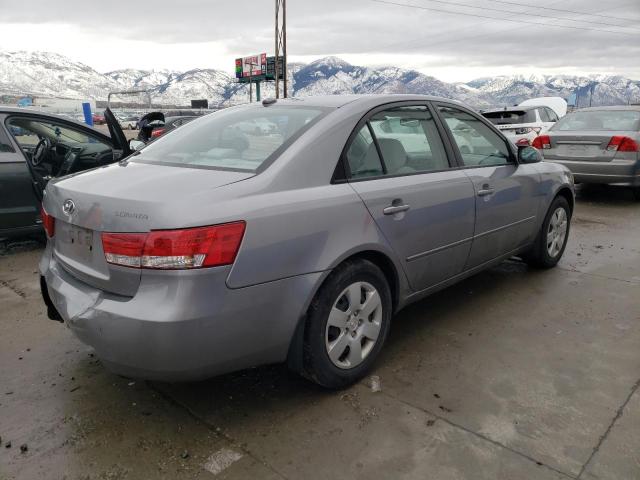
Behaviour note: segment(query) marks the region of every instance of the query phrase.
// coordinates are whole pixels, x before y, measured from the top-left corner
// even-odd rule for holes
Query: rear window
[[[569,114],[558,121],[552,130],[557,131],[640,131],[640,112],[636,111],[614,110],[602,110],[600,111],[577,111]]]
[[[504,111],[488,112],[482,113],[482,115],[496,125],[531,123],[535,123],[536,119],[534,111]]]
[[[170,135],[162,137],[145,147],[132,161],[198,168],[207,168],[255,172],[266,166],[302,133],[323,116],[329,110],[318,107],[310,108],[304,107],[275,105],[270,107],[232,108],[207,115],[176,130]]]

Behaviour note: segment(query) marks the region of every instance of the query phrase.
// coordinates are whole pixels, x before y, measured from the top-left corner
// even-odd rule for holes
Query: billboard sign
[[[275,56],[267,57],[266,80],[275,80]],[[278,67],[279,79],[284,79],[283,57],[278,58]]]
[[[239,79],[251,77],[258,77],[266,74],[267,66],[267,58],[266,53],[262,53],[257,55],[240,58],[235,60],[235,66],[236,78]]]

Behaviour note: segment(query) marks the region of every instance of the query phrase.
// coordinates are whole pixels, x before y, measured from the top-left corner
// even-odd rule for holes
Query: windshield
[[[485,112],[481,114],[488,119],[494,124],[499,125],[510,124],[533,123],[537,121],[533,110],[529,111],[507,111]]]
[[[552,129],[555,131],[596,131],[600,130],[605,131],[636,131],[640,130],[640,111],[610,110],[597,110],[595,111],[580,111],[574,112],[562,118]]]
[[[312,108],[288,106],[271,106],[255,108],[233,108],[214,113],[193,121],[183,128],[178,129],[170,135],[163,137],[144,148],[132,161],[165,164],[177,166],[226,169],[255,172],[273,156],[277,155],[291,143],[295,137],[303,132],[328,110],[316,107]]]

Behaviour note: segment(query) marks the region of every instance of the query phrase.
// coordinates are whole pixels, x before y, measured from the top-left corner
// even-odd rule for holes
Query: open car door
[[[130,155],[132,151],[124,133],[117,119],[108,106],[104,113],[104,118],[109,130],[113,145],[114,151],[113,153],[115,162]]]
[[[115,162],[130,154],[131,150],[121,130],[117,124],[111,132],[111,137],[78,122],[56,115],[34,111],[14,112],[7,117],[6,124],[10,133],[18,145],[25,158],[29,172],[32,178],[35,194],[38,200],[42,200],[44,189],[51,179],[81,172]]]
[[[150,140],[153,129],[159,126],[163,126],[165,122],[165,117],[163,113],[158,111],[150,112],[145,115],[141,118],[139,122],[140,132],[137,139],[147,144]]]

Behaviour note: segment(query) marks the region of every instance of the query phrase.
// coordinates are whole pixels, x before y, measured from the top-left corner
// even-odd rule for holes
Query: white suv
[[[522,105],[513,107],[505,107],[501,109],[483,111],[482,115],[490,121],[516,145],[530,145],[534,138],[540,134],[548,130],[559,118],[557,114],[553,109],[546,106],[525,106]]]

